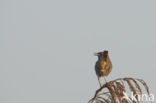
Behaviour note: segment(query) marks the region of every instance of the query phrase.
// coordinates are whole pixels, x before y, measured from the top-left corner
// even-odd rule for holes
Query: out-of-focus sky
[[[95,76],[94,66],[97,59],[93,54],[100,51],[109,50],[110,55],[113,65],[113,71],[107,78],[108,81],[121,77],[135,77],[144,79],[150,87],[151,93],[156,94],[156,84],[155,80],[156,64],[156,0],[132,0],[128,1],[124,0],[71,0],[1,0],[0,3],[0,103],[76,103],[85,103],[93,96],[95,91],[99,86],[96,75]]]

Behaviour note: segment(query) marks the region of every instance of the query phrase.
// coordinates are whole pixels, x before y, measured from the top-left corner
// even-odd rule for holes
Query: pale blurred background
[[[150,87],[151,93],[156,94],[156,84],[155,80],[156,66],[156,0],[132,0],[128,1],[124,0],[71,0],[1,0],[0,3],[0,103],[86,103],[93,96],[95,91],[99,86],[96,75],[94,70],[94,66],[97,59],[93,54],[96,52],[102,51],[106,49],[109,50],[111,59],[113,64],[113,71],[107,78],[108,81],[121,77],[135,77],[144,79]]]

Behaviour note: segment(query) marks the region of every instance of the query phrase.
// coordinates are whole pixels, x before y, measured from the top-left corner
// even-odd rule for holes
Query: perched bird
[[[94,54],[99,57],[98,58],[98,59],[95,65],[95,67],[96,75],[97,75],[100,86],[101,88],[100,77],[104,77],[105,82],[107,82],[105,78],[105,76],[108,76],[112,70],[112,64],[108,54],[108,51],[103,51],[105,52],[99,52]]]

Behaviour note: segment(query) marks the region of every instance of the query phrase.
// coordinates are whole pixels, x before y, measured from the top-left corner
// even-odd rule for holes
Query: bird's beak
[[[94,53],[95,56],[99,56],[99,54],[98,53]]]

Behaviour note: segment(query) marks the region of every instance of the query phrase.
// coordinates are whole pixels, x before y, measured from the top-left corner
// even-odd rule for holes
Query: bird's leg
[[[101,88],[100,78],[98,76],[98,81]]]
[[[107,83],[105,76],[104,77],[105,83]]]

